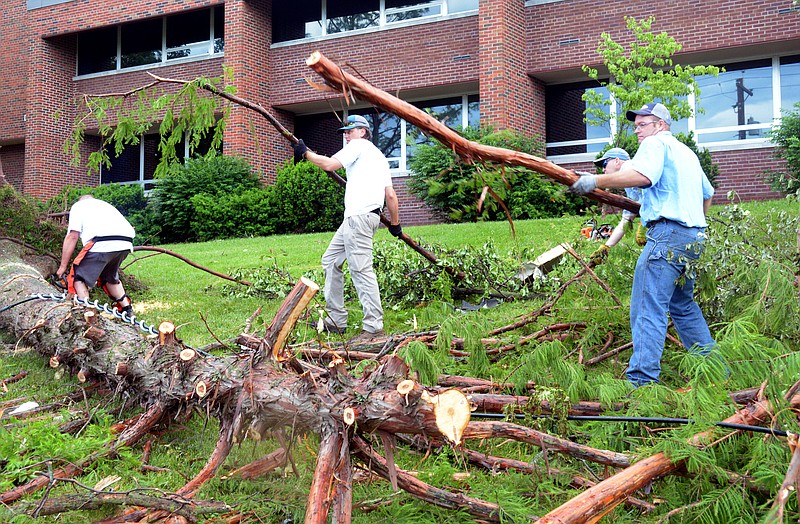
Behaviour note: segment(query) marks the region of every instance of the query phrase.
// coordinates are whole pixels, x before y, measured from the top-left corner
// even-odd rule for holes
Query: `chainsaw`
[[[590,240],[603,240],[609,238],[614,228],[609,224],[600,224],[599,226],[593,217],[583,225],[580,231],[582,236]]]

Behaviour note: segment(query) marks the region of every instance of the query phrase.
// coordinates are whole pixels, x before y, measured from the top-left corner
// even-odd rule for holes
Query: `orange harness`
[[[69,272],[65,279],[66,281],[67,292],[72,295],[76,295],[76,291],[74,287],[75,273],[75,267],[82,261],[85,256],[91,249],[95,243],[95,238],[86,243],[73,261]],[[98,278],[96,285],[100,287],[105,292],[107,296],[113,300],[114,308],[121,312],[124,309],[121,303],[125,298],[129,298],[126,294],[121,297],[117,298],[111,295],[106,283],[102,279]],[[130,240],[123,237],[119,238],[115,237],[101,237],[101,240],[107,239],[120,240]]]

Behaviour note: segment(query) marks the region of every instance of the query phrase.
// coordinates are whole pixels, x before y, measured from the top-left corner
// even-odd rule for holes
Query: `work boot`
[[[385,336],[385,332],[382,329],[375,332],[372,332],[364,330],[358,335],[352,338],[349,342],[352,344],[367,343],[371,342],[376,339]]]

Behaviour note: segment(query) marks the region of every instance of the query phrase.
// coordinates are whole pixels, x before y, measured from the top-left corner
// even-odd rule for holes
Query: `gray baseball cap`
[[[631,121],[635,120],[636,116],[654,116],[664,121],[669,125],[671,125],[671,116],[669,111],[662,103],[649,103],[651,104],[646,104],[639,110],[630,110],[626,112],[626,118]]]

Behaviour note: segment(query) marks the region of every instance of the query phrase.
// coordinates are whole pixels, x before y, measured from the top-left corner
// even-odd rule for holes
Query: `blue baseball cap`
[[[649,103],[651,104],[646,104],[639,110],[630,110],[626,112],[626,118],[630,121],[635,121],[636,116],[654,116],[666,122],[667,125],[671,125],[671,116],[669,111],[662,103]]]
[[[349,115],[346,121],[346,125],[340,128],[339,127],[339,131],[344,131],[360,127],[365,128],[370,128],[369,124],[365,117],[358,115]]]
[[[630,160],[630,156],[624,149],[617,147],[610,149],[603,154],[599,159],[594,160],[594,164],[598,167],[603,167],[603,164],[607,159],[616,158],[620,159],[624,161]]]

